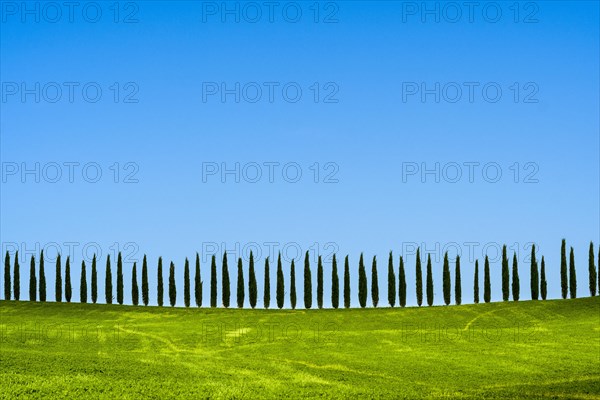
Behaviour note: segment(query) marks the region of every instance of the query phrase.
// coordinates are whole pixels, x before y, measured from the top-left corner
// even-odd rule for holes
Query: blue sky
[[[503,243],[519,253],[523,297],[528,298],[528,251],[534,241],[547,262],[549,297],[559,297],[560,240],[564,237],[575,250],[580,296],[587,292],[587,258],[589,242],[599,243],[599,6],[597,2],[511,2],[488,3],[487,9],[461,9],[460,19],[447,2],[427,2],[428,10],[439,10],[439,22],[417,2],[283,2],[271,15],[263,3],[229,2],[227,15],[219,2],[143,2],[119,3],[118,14],[110,2],[84,3],[70,15],[65,7],[57,14],[44,3],[3,2],[1,30],[1,232],[3,251],[21,249],[24,277],[32,249],[46,248],[50,258],[57,247],[65,254],[72,250],[76,283],[84,248],[102,250],[101,277],[106,253],[120,249],[127,253],[126,272],[147,253],[153,277],[158,255],[177,264],[178,283],[182,285],[184,259],[202,253],[203,281],[209,282],[209,249],[229,250],[231,281],[235,283],[235,259],[242,250],[259,249],[259,292],[262,288],[262,266],[269,249],[286,249],[285,271],[297,249],[311,251],[315,277],[317,252],[328,260],[335,249],[339,260],[349,253],[355,290],[359,254],[364,251],[368,268],[374,254],[378,259],[381,298],[386,299],[387,254],[392,249],[396,269],[399,255],[405,254],[410,304],[414,304],[414,246],[419,245],[433,256],[436,287],[441,288],[441,253],[461,251],[464,301],[471,302],[474,258],[492,257],[492,299],[500,299],[500,263],[495,254]],[[233,170],[239,164],[239,184],[234,174],[220,175],[222,167]],[[53,267],[47,263],[48,287],[54,287]],[[330,263],[325,261],[326,290],[328,294]],[[435,169],[440,173],[421,176],[421,169]],[[268,179],[269,165],[274,167],[273,183]],[[258,3],[262,16],[252,21]],[[205,175],[215,165],[220,169],[215,175]],[[258,164],[262,177],[252,182]],[[469,164],[474,168],[473,181],[468,180]],[[454,182],[457,164],[463,176]],[[23,168],[40,172],[21,176]],[[416,165],[419,169],[413,176],[405,173]],[[436,289],[436,303],[441,302],[441,290]],[[303,287],[299,268],[296,285]]]

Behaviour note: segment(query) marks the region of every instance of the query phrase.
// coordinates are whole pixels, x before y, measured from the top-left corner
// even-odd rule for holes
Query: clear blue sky
[[[356,301],[358,256],[364,251],[370,283],[371,258],[377,254],[381,303],[386,303],[387,252],[393,251],[396,270],[399,255],[405,254],[410,305],[414,304],[414,245],[433,253],[436,303],[441,302],[441,252],[446,248],[453,260],[457,246],[462,255],[463,301],[471,302],[474,258],[492,257],[492,299],[501,299],[499,246],[505,243],[519,254],[523,298],[529,298],[529,245],[534,241],[547,262],[549,297],[559,297],[560,240],[564,237],[575,250],[580,295],[587,295],[588,242],[594,241],[596,254],[599,240],[599,2],[575,2],[493,3],[497,8],[453,9],[446,3],[427,3],[427,9],[440,11],[429,15],[419,2],[340,2],[334,3],[284,2],[272,11],[258,3],[228,3],[229,15],[219,2],[176,2],[144,1],[112,7],[113,2],[84,3],[76,9],[52,9],[41,3],[2,2],[1,45],[1,251],[21,249],[22,293],[26,293],[29,258],[38,245],[52,259],[58,246],[66,255],[73,246],[74,299],[78,299],[79,268],[85,247],[98,245],[102,252],[99,281],[103,282],[105,255],[119,247],[126,255],[126,302],[132,261],[148,254],[153,289],[157,256],[176,263],[178,284],[182,289],[183,261],[201,251],[206,305],[208,301],[209,254],[216,247],[229,249],[231,281],[236,283],[236,261],[241,249],[261,249],[257,260],[259,290],[262,294],[262,266],[269,249],[286,249],[286,289],[289,281],[289,260],[297,249],[310,250],[316,286],[315,250],[325,257],[326,306],[329,302],[330,255],[335,248],[339,260],[350,254],[354,305]],[[223,163],[229,170],[240,164],[240,183],[233,175],[205,174]],[[52,260],[46,262],[49,299],[53,298],[54,273]],[[439,162],[439,183],[434,174],[420,175],[422,167],[433,170]],[[39,184],[34,173],[21,176],[22,168],[35,169],[39,162]],[[302,262],[298,259],[297,286],[301,298]],[[262,178],[252,184],[256,163],[261,166]],[[292,182],[297,166],[303,172],[298,182]],[[467,163],[476,163],[472,183]],[[453,183],[457,163],[463,175]],[[269,179],[269,165],[274,165],[273,183]],[[275,260],[270,264],[274,289]],[[93,182],[98,166],[103,176]],[[503,175],[493,183],[498,166]],[[92,103],[99,87],[103,95]],[[293,103],[298,87],[303,95]],[[58,163],[62,176],[55,180]],[[503,94],[494,102],[498,87]]]

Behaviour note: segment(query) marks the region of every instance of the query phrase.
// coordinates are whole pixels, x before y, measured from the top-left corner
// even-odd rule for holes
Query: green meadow
[[[289,398],[312,397],[337,398],[497,398],[600,399],[600,297],[568,300],[509,302],[443,307],[318,310],[269,310],[182,308],[0,301],[0,398],[145,398],[165,399],[179,396],[189,398]]]

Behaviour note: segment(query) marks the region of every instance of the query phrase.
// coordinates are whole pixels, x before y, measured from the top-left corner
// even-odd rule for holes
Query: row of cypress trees
[[[407,285],[403,256],[399,258],[398,280],[394,265],[392,252],[390,252],[388,262],[388,304],[393,308],[397,303],[403,308],[406,304]],[[520,298],[520,286],[517,257],[513,254],[511,275],[506,246],[502,248],[502,301],[508,301],[512,291],[512,299],[517,302]],[[568,267],[566,253],[566,242],[563,238],[561,249],[561,298],[577,298],[577,283],[573,248],[571,246]],[[530,268],[530,291],[532,300],[547,299],[547,285],[545,263],[543,255],[538,269],[535,246],[532,246]],[[34,301],[46,301],[46,288],[43,249],[39,261],[39,283],[36,276],[35,257],[31,257],[29,279],[29,300]],[[367,275],[362,252],[359,259],[358,282],[358,300],[361,308],[366,308],[368,293]],[[447,251],[444,256],[442,273],[443,304],[450,305],[452,296],[452,278]],[[227,252],[222,258],[221,303],[225,308],[230,307],[230,285]],[[312,309],[312,276],[308,251],[304,259],[304,308]],[[283,268],[280,253],[277,260],[276,283],[276,306],[283,309],[286,294]],[[248,295],[251,308],[256,308],[258,288],[252,251],[249,260]],[[593,243],[589,245],[589,288],[591,296],[596,296],[596,288],[600,286],[600,275],[596,270]],[[336,255],[334,253],[331,272],[331,302],[333,308],[339,308],[340,289]],[[238,257],[237,268],[237,307],[242,308],[245,302],[246,288],[242,260]],[[202,307],[202,284],[199,254],[196,254],[194,277],[194,299],[197,307]],[[118,304],[124,304],[124,284],[122,256],[119,252],[117,260],[116,299]],[[377,266],[377,259],[374,255],[371,270],[371,299],[373,307],[379,306],[379,288]],[[460,305],[462,301],[462,291],[460,257],[456,256],[454,270],[454,303]],[[423,304],[423,283],[420,249],[417,249],[416,264],[416,296],[418,307]],[[349,309],[351,297],[349,260],[347,255],[344,261],[343,292],[343,306]],[[430,254],[428,255],[426,269],[426,301],[430,307],[434,302],[433,274]],[[210,307],[217,307],[217,269],[216,258],[213,254],[211,261]],[[148,268],[146,256],[143,257],[141,279],[141,299],[144,306],[149,304]],[[105,286],[105,303],[113,304],[113,285],[110,254],[106,261]],[[56,260],[55,301],[63,302],[63,279],[60,253]],[[189,308],[191,303],[191,282],[189,261],[186,257],[184,265],[184,305]],[[483,302],[491,302],[491,289],[489,260],[487,254],[484,261]],[[15,300],[20,300],[20,269],[17,252],[15,256],[12,280],[12,292]],[[317,266],[317,308],[323,308],[323,262],[319,255]],[[174,263],[170,261],[168,287],[169,304],[174,307],[177,294]],[[11,300],[11,271],[10,256],[7,250],[5,259],[4,280],[4,298]],[[266,258],[264,268],[264,288],[263,299],[265,308],[270,308],[270,260]],[[289,297],[292,309],[296,309],[297,303],[295,261],[291,260]],[[64,299],[71,303],[72,292],[70,260],[67,256],[64,273]],[[162,257],[158,257],[157,302],[160,307],[164,305],[164,290]],[[94,254],[91,269],[91,302],[96,303],[98,299],[97,262]],[[85,304],[88,300],[86,263],[82,261],[80,279],[80,301]],[[140,296],[137,273],[137,263],[133,263],[131,295],[133,305],[138,305]],[[480,302],[479,277],[479,261],[475,260],[474,276],[474,303]]]

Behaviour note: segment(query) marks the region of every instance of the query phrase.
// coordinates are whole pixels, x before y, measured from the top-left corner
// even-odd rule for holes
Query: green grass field
[[[176,396],[223,398],[285,398],[289,397],[366,398],[546,398],[585,399],[600,398],[600,297],[571,300],[498,303],[433,308],[322,310],[277,310],[196,309],[16,302],[0,301],[0,397],[89,398],[171,398]]]

